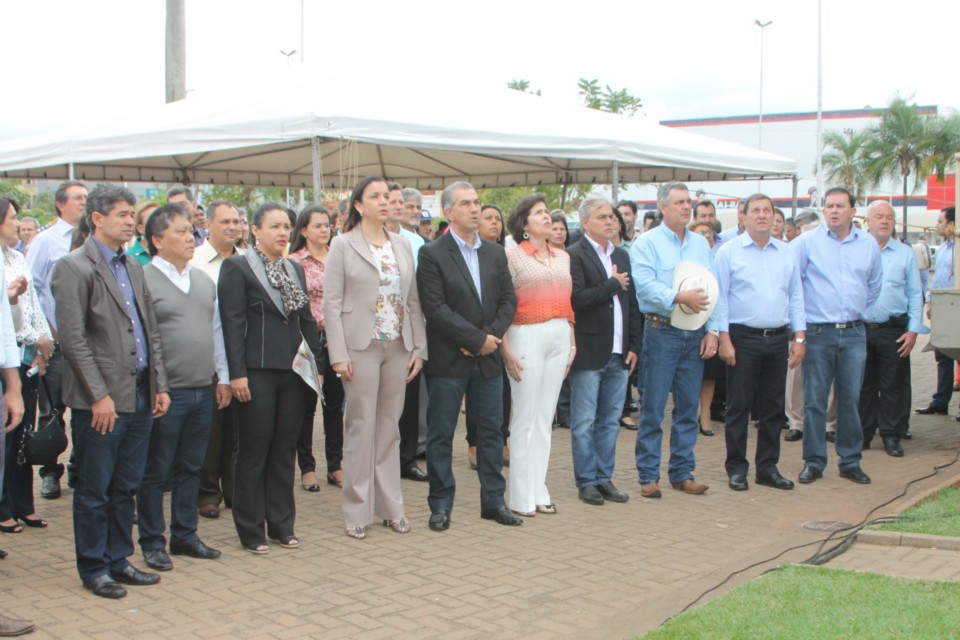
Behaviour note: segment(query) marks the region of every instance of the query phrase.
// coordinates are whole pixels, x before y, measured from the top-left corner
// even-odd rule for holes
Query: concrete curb
[[[870,544],[892,546],[903,546],[954,551],[960,551],[960,537],[944,536],[906,532],[865,529],[858,533],[855,541]],[[901,513],[931,496],[948,487],[960,485],[957,478],[953,477],[942,482],[906,500],[897,511]]]

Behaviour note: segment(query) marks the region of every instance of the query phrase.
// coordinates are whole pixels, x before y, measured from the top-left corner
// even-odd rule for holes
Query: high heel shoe
[[[334,474],[334,472],[328,472],[326,476],[328,484],[342,488],[342,480],[339,480]]]
[[[4,525],[0,524],[0,532],[5,533],[20,533],[23,531],[23,527],[17,522],[13,522],[15,523],[11,525]]]
[[[712,430],[705,430],[702,426],[700,419],[698,417],[698,422],[699,432],[701,435],[711,437],[715,435],[715,432]]]

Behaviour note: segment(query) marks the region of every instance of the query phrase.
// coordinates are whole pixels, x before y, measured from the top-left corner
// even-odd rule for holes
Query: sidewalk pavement
[[[118,601],[103,600],[82,589],[75,570],[70,489],[57,501],[37,500],[38,514],[51,522],[48,529],[0,535],[0,547],[11,554],[0,566],[2,613],[38,622],[37,638],[385,638],[405,634],[420,638],[616,638],[636,636],[657,626],[733,573],[734,578],[705,598],[712,598],[774,566],[808,559],[826,534],[801,528],[812,521],[859,522],[871,508],[900,493],[905,483],[952,459],[960,446],[960,425],[950,416],[915,417],[904,458],[890,458],[877,448],[864,452],[863,467],[874,483],[863,487],[838,477],[833,454],[823,480],[785,492],[754,485],[746,493],[733,492],[726,487],[723,434],[698,440],[698,479],[712,486],[704,496],[688,496],[666,487],[662,500],[640,499],[633,456],[635,432],[621,430],[615,483],[632,495],[629,503],[590,506],[578,501],[573,479],[569,431],[555,430],[548,483],[560,513],[527,519],[522,527],[508,528],[480,519],[477,475],[469,470],[462,427],[455,448],[455,469],[460,485],[450,531],[438,534],[427,529],[426,483],[402,482],[412,533],[400,536],[377,524],[363,542],[344,536],[337,488],[326,485],[317,494],[296,489],[301,549],[289,551],[274,545],[268,556],[254,556],[241,550],[228,509],[218,521],[201,520],[201,537],[225,553],[217,562],[173,557],[175,568],[156,587],[130,588],[128,597]],[[830,565],[887,571],[900,556],[903,563],[921,565],[925,550],[888,548],[870,556],[858,545]],[[935,382],[933,354],[916,354],[914,361],[914,404],[926,404]],[[783,443],[780,470],[794,480],[802,467],[801,443]],[[908,497],[960,474],[958,464],[912,487]],[[899,501],[874,515],[897,512]],[[318,425],[316,450],[322,451],[322,430]],[[130,559],[145,569],[139,552]]]

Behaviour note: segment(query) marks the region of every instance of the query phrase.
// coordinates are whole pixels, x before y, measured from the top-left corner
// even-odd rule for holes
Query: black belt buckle
[[[774,329],[762,329],[762,337],[771,337],[780,334],[780,328],[776,328]]]

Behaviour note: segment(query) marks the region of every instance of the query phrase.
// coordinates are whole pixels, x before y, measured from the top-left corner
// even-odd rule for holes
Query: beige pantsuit
[[[388,233],[399,271],[403,304],[403,319],[400,339],[388,341],[374,339],[377,297],[381,284],[379,267],[364,239],[360,228],[356,227],[346,234],[334,238],[326,264],[324,288],[324,314],[329,357],[332,364],[350,361],[353,371],[352,381],[343,380],[346,400],[344,420],[344,443],[342,509],[347,529],[365,527],[378,518],[396,520],[404,516],[400,483],[399,438],[398,422],[403,409],[407,366],[412,356],[426,359],[427,353],[425,327],[418,296],[412,252],[408,241],[396,234]]]

